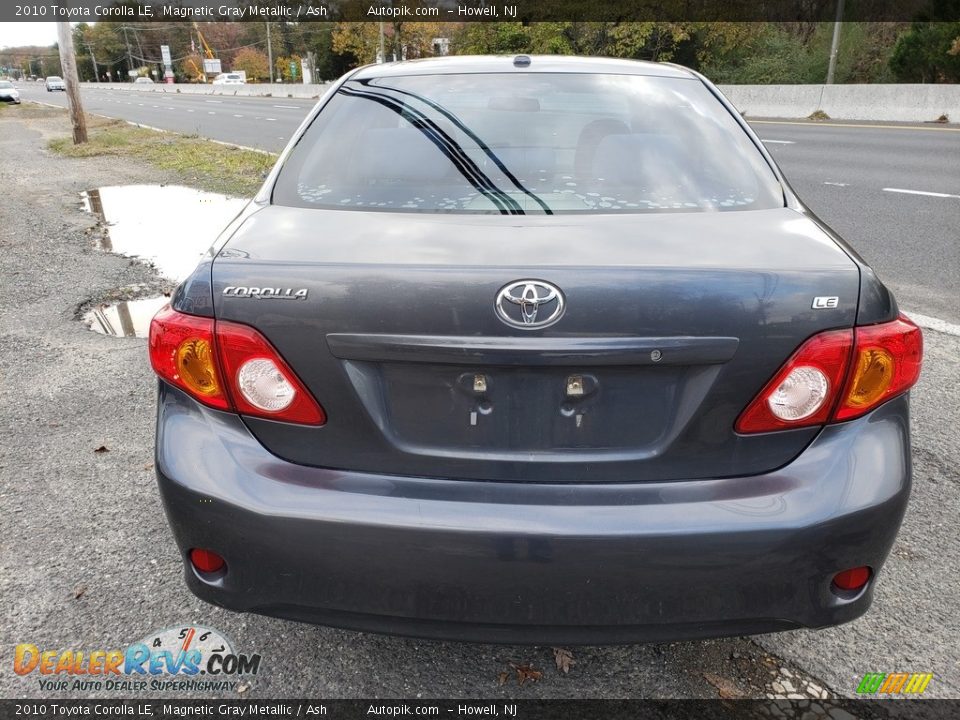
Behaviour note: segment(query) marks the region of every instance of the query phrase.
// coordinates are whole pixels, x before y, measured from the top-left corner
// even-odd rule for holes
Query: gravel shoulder
[[[0,524],[5,540],[0,547],[1,626],[5,656],[0,666],[0,697],[85,697],[91,692],[41,693],[35,676],[21,677],[12,673],[12,646],[28,642],[49,649],[107,649],[123,647],[157,629],[193,623],[220,629],[242,651],[262,654],[262,671],[249,685],[217,694],[223,697],[275,697],[662,698],[769,697],[773,692],[811,698],[830,692],[824,683],[749,639],[597,648],[571,648],[577,664],[565,675],[555,669],[553,649],[430,642],[342,631],[226,612],[193,598],[181,580],[181,565],[159,501],[152,470],[155,387],[143,340],[107,337],[90,332],[77,320],[80,309],[129,285],[163,283],[146,264],[94,249],[95,218],[80,211],[79,192],[94,187],[132,183],[182,182],[182,175],[116,157],[61,158],[47,151],[47,140],[68,130],[63,114],[53,110],[22,117],[6,111],[0,118],[1,181],[6,191],[0,234],[0,410]],[[539,681],[518,686],[510,662],[543,671]],[[818,647],[813,639],[780,644],[806,657],[797,647]],[[838,691],[847,696],[854,689],[845,683]]]

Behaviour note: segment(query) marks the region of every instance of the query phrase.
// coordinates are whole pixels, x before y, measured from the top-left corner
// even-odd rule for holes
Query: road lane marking
[[[913,312],[905,309],[904,313],[914,322],[921,327],[933,330],[955,336],[960,336],[960,325],[952,323],[936,318]]]
[[[766,139],[761,139],[762,143],[775,144],[786,144],[784,145],[796,144],[795,141],[782,140]]]
[[[238,118],[242,118],[245,116],[241,114],[234,114],[233,117]]]
[[[205,100],[205,102],[210,103],[222,104],[223,101],[215,100],[211,100],[207,99],[209,100]]]
[[[266,117],[268,118],[264,118],[268,121],[276,121],[276,119],[271,117]]]
[[[214,115],[217,114],[213,111],[208,111],[208,114],[210,115]]]
[[[195,111],[192,109],[187,109],[186,111],[190,113],[192,113]]]
[[[839,182],[825,181],[824,184],[825,185],[841,187],[846,187],[850,184]]]
[[[905,194],[926,196],[942,198],[956,198],[960,199],[960,195],[943,193],[896,188],[882,188],[882,190],[888,192]]]
[[[285,105],[273,105],[271,106],[275,108],[294,109],[304,109],[299,106]]]
[[[960,132],[960,128],[956,127],[932,127],[905,125],[887,125],[858,123],[836,123],[813,121],[762,120],[746,120],[750,124],[791,125],[798,126],[819,127],[858,128],[886,129],[949,132]]]

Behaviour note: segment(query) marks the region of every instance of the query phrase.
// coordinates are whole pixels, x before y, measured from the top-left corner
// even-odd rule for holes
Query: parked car
[[[907,505],[911,479],[908,392],[920,373],[923,337],[868,265],[801,202],[755,133],[709,80],[677,65],[603,59],[516,56],[440,58],[362,67],[336,82],[291,141],[261,190],[152,321],[148,350],[160,383],[155,451],[159,487],[193,593],[224,608],[369,631],[509,643],[621,643],[818,628],[852,620],[867,610]]]
[[[237,73],[223,73],[216,76],[212,82],[215,85],[240,85],[246,83],[245,77]]]
[[[55,76],[48,76],[45,81],[46,90],[49,92],[56,91],[65,91],[66,89],[65,83],[62,78]]]
[[[151,78],[144,76],[140,76],[142,77],[138,77],[134,80],[134,84],[154,84],[154,82]]]
[[[0,101],[9,103],[20,104],[20,96],[18,91],[12,82],[4,80],[5,81],[0,81]]]

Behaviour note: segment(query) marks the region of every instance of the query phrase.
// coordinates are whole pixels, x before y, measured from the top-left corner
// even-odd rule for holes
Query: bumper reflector
[[[205,573],[215,573],[226,567],[225,560],[219,555],[209,550],[203,549],[195,548],[189,551],[189,557],[192,564],[198,571]]]
[[[869,567],[865,566],[861,566],[842,571],[833,577],[833,583],[837,588],[847,591],[857,591],[863,588],[867,583],[870,578],[871,572]]]

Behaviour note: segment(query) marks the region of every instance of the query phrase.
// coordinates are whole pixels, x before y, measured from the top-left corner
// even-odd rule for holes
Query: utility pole
[[[844,0],[838,0],[836,19],[834,27],[830,53],[826,84],[833,84],[834,80],[841,28],[844,5]]]
[[[268,63],[269,67],[269,76],[271,86],[274,82],[274,70],[271,39],[270,22],[266,22],[267,40]]]
[[[71,27],[69,22],[57,22],[57,28],[59,51],[73,129],[73,136],[74,144],[87,143],[87,132],[81,99]]]
[[[127,51],[128,67],[128,80],[131,75],[133,71],[132,54],[131,47],[127,35],[127,28],[123,26],[122,30]]]
[[[386,62],[384,44],[385,46],[384,37],[384,26],[382,20],[379,24],[379,53],[378,62],[382,63]]]
[[[98,67],[94,53],[92,44],[86,43],[86,47],[89,51],[94,73],[94,82],[99,82],[99,76]]]

